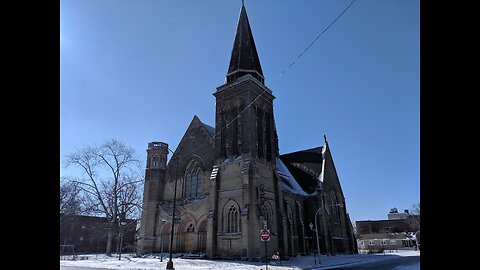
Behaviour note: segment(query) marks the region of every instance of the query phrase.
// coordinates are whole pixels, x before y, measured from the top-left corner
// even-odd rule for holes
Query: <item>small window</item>
[[[359,245],[363,247],[364,245],[364,241],[359,241]]]
[[[188,226],[186,231],[189,232],[194,232],[194,227],[192,223],[190,223],[189,226]]]
[[[396,240],[390,240],[390,245],[396,245]]]
[[[382,245],[387,245],[387,240],[386,239],[382,239],[381,242]]]
[[[159,157],[158,156],[154,156],[153,159],[153,166],[151,167],[158,167],[159,165]]]
[[[287,212],[288,210],[288,219],[291,224],[293,221],[293,216],[292,212],[290,208],[288,208]]]
[[[374,241],[372,240],[370,240],[369,243],[370,246],[374,245]]]

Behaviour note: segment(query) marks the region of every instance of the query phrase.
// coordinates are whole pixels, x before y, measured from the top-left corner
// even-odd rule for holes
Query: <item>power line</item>
[[[349,9],[356,0],[352,0],[348,6],[326,27],[323,31],[319,33],[311,43],[298,55],[296,60],[295,60],[285,68],[284,69],[279,76],[273,81],[275,82],[281,78],[289,69],[291,67],[305,54],[305,52],[309,50],[313,45],[331,26]],[[219,131],[216,131],[214,135],[212,137],[214,138],[219,134],[231,124],[248,108],[265,93],[267,88],[266,88],[251,102],[234,118],[230,122],[226,123],[224,127]],[[207,144],[205,143],[199,146],[193,150],[186,154],[182,154],[181,156],[187,156],[194,153],[197,150]],[[175,156],[175,154],[171,157]],[[178,159],[178,154],[177,157]]]
[[[336,18],[319,34],[318,34],[312,42],[298,55],[296,60],[295,60],[283,70],[277,79],[274,80],[276,81],[282,77],[288,70],[291,67],[301,58],[306,51],[310,49],[313,45],[320,37],[322,35],[342,16],[350,7],[356,0],[352,0],[352,1]]]

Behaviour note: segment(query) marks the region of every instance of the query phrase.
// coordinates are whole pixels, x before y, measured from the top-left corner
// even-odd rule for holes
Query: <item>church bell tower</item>
[[[278,142],[273,111],[273,103],[274,97],[271,90],[267,87],[244,4],[242,3],[229,64],[224,84],[218,87],[214,95],[216,99],[215,146],[215,164],[210,180],[212,191],[211,207],[209,211],[209,234],[213,236],[207,247],[207,255],[213,257],[236,257],[245,260],[262,260],[266,255],[270,257],[273,250],[282,251],[284,247],[285,224],[280,183],[275,175],[276,161],[278,154]],[[260,240],[260,232],[266,226],[272,233],[271,239],[267,244],[269,253],[265,254],[264,244]]]
[[[214,94],[216,98],[216,129],[217,133],[215,146],[216,150],[215,156],[217,162],[222,162],[227,159],[235,159],[242,155],[267,161],[272,163],[278,153],[278,141],[274,122],[273,109],[273,103],[274,97],[271,90],[265,86],[265,81],[246,11],[245,7],[242,3],[228,70],[224,85],[220,86]]]

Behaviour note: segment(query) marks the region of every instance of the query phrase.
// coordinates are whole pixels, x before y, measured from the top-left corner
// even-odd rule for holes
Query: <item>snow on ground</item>
[[[121,260],[118,260],[118,255],[110,257],[103,255],[78,255],[77,260],[73,261],[71,256],[62,256],[60,262],[60,266],[70,266],[130,270],[152,270],[165,269],[168,258],[168,254],[164,257],[163,262],[160,262],[160,257],[156,254],[149,255],[144,258],[138,258],[133,254],[122,254]],[[295,270],[331,266],[390,259],[396,256],[420,256],[420,251],[407,250],[409,251],[398,251],[397,253],[379,254],[365,254],[343,255],[330,256],[322,255],[320,266],[318,263],[318,256],[316,256],[317,261],[317,265],[314,264],[314,255],[294,257],[287,261],[275,262],[268,262],[268,270],[282,270],[291,269]],[[178,270],[217,269],[225,269],[229,270],[238,269],[265,269],[265,262],[253,262],[225,260],[187,259],[177,258],[173,257],[174,269]]]

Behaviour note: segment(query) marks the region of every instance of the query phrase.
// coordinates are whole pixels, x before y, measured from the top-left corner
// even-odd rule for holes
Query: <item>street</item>
[[[370,262],[340,266],[335,266],[323,268],[309,268],[313,270],[316,269],[326,269],[330,270],[341,269],[366,270],[366,269],[371,270],[420,270],[420,256],[407,256],[405,257],[398,257],[387,260],[378,261]]]

